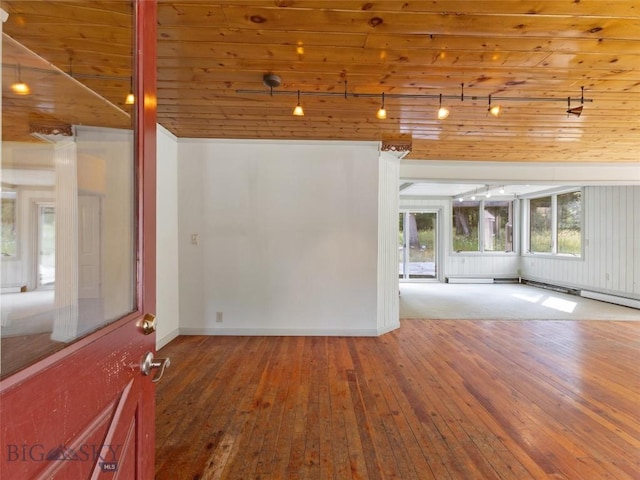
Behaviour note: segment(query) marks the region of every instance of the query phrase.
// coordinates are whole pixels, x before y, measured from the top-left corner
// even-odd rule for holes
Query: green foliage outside
[[[581,255],[581,234],[580,230],[571,230],[567,229],[558,232],[558,253],[565,254]]]
[[[477,227],[472,227],[469,232],[469,235],[459,234],[454,234],[453,241],[453,250],[457,252],[479,251],[478,236],[478,231]]]
[[[421,262],[434,261],[435,255],[435,229],[430,229],[428,230],[418,230],[418,238],[420,246],[419,248],[414,247],[410,248],[409,259],[412,262]],[[403,234],[401,230],[398,235],[398,245],[403,247]],[[401,261],[402,259],[402,250],[399,248],[399,255]]]
[[[566,229],[558,232],[558,246],[557,250],[559,254],[564,254],[581,255],[581,234],[580,230]],[[551,253],[552,249],[551,235],[550,232],[545,233],[540,232],[536,233],[532,233],[530,241],[530,251],[540,253]]]

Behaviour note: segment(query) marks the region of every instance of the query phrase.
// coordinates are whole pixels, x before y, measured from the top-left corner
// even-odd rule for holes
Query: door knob
[[[156,383],[161,379],[163,375],[165,370],[170,364],[170,358],[158,359],[154,359],[154,356],[152,352],[147,352],[143,358],[141,362],[141,371],[143,375],[148,376],[151,372],[152,369],[160,369],[152,379],[152,382]]]
[[[144,317],[141,325],[144,335],[150,335],[156,331],[156,316],[150,313],[146,313]]]

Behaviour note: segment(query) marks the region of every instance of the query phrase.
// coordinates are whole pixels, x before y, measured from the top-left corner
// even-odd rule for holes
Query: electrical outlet
[[[223,312],[216,312],[216,322],[218,323],[222,323],[223,321]]]
[[[199,243],[199,234],[195,233],[191,234],[191,244],[194,245],[198,245]]]

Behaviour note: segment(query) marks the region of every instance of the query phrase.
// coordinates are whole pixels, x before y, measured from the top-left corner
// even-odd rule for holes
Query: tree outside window
[[[480,202],[474,201],[457,202],[453,206],[453,250],[458,252],[465,251],[479,251],[479,224]]]
[[[480,201],[471,201],[455,202],[452,206],[453,216],[452,220],[453,236],[453,250],[457,252],[513,252],[513,208],[514,202],[509,200],[494,200],[484,199]]]

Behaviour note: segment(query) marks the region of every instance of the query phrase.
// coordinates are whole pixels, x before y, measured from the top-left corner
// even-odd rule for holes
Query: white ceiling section
[[[400,186],[400,196],[407,196],[434,197],[457,197],[461,195],[467,195],[477,190],[478,195],[485,195],[488,189],[492,196],[520,196],[550,190],[560,187],[562,185],[541,185],[537,184],[533,185],[521,184],[483,184],[475,183],[471,184],[457,183],[440,183],[418,182],[414,183],[406,182]]]
[[[500,196],[500,189],[504,188],[506,196],[522,196],[569,186],[604,185],[640,185],[640,153],[638,163],[616,164],[529,163],[523,162],[514,163],[490,162],[450,162],[402,160],[400,164],[400,196],[405,197],[455,197],[477,191],[484,194],[489,186],[492,195]]]

